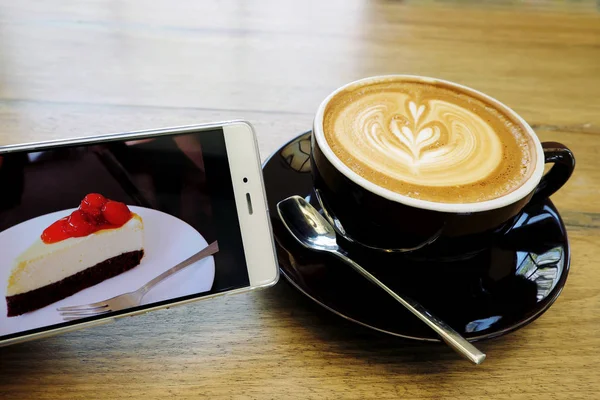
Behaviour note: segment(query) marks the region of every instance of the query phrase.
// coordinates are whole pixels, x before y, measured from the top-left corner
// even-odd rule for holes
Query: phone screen
[[[83,145],[53,147],[43,151],[0,153],[0,340],[115,315],[249,286],[249,281],[223,130],[214,130],[130,140],[119,140]],[[214,242],[218,242],[218,252],[186,267],[152,287],[142,298],[139,305],[118,310],[100,309],[108,314],[88,316],[83,311],[65,314],[62,308],[100,303],[119,295],[135,291]]]

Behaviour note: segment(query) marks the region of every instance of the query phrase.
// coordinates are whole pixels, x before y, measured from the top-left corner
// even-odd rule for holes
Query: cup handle
[[[544,153],[545,163],[552,163],[554,164],[548,172],[543,176],[532,197],[532,202],[541,201],[549,197],[562,187],[569,179],[575,167],[575,159],[571,150],[561,143],[555,142],[543,142],[542,146]]]

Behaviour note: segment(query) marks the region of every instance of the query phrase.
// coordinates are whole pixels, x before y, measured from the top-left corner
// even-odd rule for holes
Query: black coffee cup
[[[498,101],[482,93],[461,85],[431,78],[396,75],[362,79],[339,88],[321,103],[315,118],[311,143],[311,165],[316,195],[328,219],[334,226],[338,234],[350,242],[368,248],[389,252],[412,252],[438,242],[470,244],[480,243],[483,237],[505,230],[529,202],[538,202],[550,196],[565,184],[574,170],[575,160],[571,151],[561,143],[549,142],[541,143],[531,127],[511,109]],[[523,129],[531,138],[536,157],[534,170],[528,179],[517,189],[496,199],[475,203],[446,203],[426,201],[402,195],[377,185],[356,174],[337,157],[329,146],[323,132],[323,117],[330,100],[341,91],[387,79],[432,82],[442,84],[483,100],[511,116],[522,125]],[[555,164],[544,174],[545,163]],[[462,252],[465,246],[457,246]]]

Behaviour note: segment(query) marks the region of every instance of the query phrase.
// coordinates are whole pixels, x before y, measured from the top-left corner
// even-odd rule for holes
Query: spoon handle
[[[432,329],[451,347],[456,351],[475,364],[481,364],[487,356],[479,350],[448,325],[444,322],[433,315],[421,305],[415,301],[409,298],[400,296],[392,290],[370,273],[346,255],[341,251],[330,251],[345,262],[370,281],[385,291]]]

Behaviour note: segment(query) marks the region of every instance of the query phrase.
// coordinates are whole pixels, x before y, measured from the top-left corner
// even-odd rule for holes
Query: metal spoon
[[[346,252],[338,246],[334,229],[328,221],[311,205],[299,196],[292,196],[278,203],[277,208],[282,221],[294,238],[305,247],[313,250],[331,253],[339,258],[373,283],[381,288],[436,332],[449,346],[475,364],[481,364],[487,356],[480,351],[444,322],[433,315],[417,302],[405,297],[401,297],[354,261],[348,257]]]

